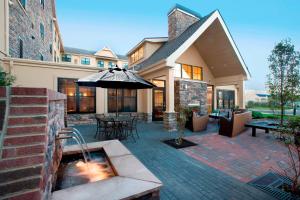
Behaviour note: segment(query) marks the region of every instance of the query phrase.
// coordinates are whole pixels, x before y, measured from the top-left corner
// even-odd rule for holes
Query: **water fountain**
[[[74,139],[80,148],[81,153],[63,156],[58,170],[57,177],[56,185],[54,190],[59,190],[74,186],[106,179],[115,176],[115,174],[111,167],[109,162],[104,152],[100,150],[90,152],[87,144],[84,139],[82,135],[77,129],[73,129],[67,128],[59,132],[57,139]]]

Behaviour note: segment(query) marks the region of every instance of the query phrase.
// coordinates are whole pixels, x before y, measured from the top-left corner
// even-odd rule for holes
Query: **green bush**
[[[0,65],[0,86],[10,86],[15,82],[16,78],[16,77],[10,74],[5,72],[3,68]]]
[[[252,111],[252,118],[257,119],[259,119],[264,118],[263,114],[260,112],[256,111]]]

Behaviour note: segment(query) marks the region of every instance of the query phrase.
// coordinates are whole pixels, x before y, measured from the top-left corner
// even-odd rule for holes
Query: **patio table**
[[[131,120],[131,118],[117,117],[113,118],[103,118],[104,123],[110,124],[113,128],[113,132],[115,140],[116,139],[124,139],[125,134],[124,133],[124,128]]]
[[[270,130],[275,130],[275,131],[279,129],[279,124],[277,122],[271,121],[253,121],[251,122],[250,122],[246,124],[245,123],[245,127],[249,127],[252,128],[252,137],[256,137],[256,129],[260,129],[265,130],[265,133],[269,133]]]

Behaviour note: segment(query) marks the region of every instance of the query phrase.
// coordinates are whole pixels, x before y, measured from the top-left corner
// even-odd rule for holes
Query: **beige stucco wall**
[[[74,66],[74,65],[58,63],[27,60],[21,59],[5,58],[3,61],[4,67],[6,71],[11,73],[16,76],[16,81],[14,86],[25,87],[43,87],[57,91],[58,87],[58,78],[74,78],[78,79],[89,75],[98,72],[98,68]],[[107,112],[107,89],[97,88],[96,91],[96,113],[102,113]]]
[[[135,52],[134,50],[131,54],[128,55],[129,63],[129,67],[132,67],[130,66],[135,65],[142,62],[148,58],[156,51],[161,47],[163,43],[161,42],[145,42],[137,48],[136,48]],[[143,48],[144,52],[143,58],[133,63],[132,61],[131,63],[131,55],[136,52],[136,50],[141,49],[139,48]]]
[[[194,45],[193,45],[186,50],[176,61],[177,63],[182,64],[186,64],[194,66],[198,66],[203,68],[203,81],[209,84],[214,84],[214,77],[212,73],[203,59]]]
[[[9,54],[9,42],[8,33],[9,25],[8,27],[9,19],[9,9],[8,0],[1,0],[0,3],[0,58],[5,56]]]

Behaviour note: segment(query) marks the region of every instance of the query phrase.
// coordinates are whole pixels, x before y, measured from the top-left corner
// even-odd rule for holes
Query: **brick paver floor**
[[[283,143],[275,139],[273,135],[264,133],[264,131],[257,130],[257,137],[251,137],[251,128],[234,138],[231,138],[219,135],[215,133],[203,135],[196,135],[185,138],[199,145],[181,150],[188,155],[214,168],[224,172],[243,182],[248,182],[253,179],[264,174],[269,170],[276,171],[287,166],[288,156],[287,148],[285,147]]]
[[[176,134],[166,132],[163,128],[163,123],[152,123],[148,124],[144,123],[139,123],[138,128],[140,135],[140,139],[135,143],[130,139],[126,141],[122,141],[125,146],[153,173],[163,182],[163,186],[161,190],[161,200],[168,200],[233,200],[269,200],[273,198],[267,194],[235,178],[222,171],[188,155],[185,151],[174,149],[160,141],[167,139],[174,138]],[[93,137],[96,130],[95,126],[86,126],[82,125],[77,127],[83,134],[87,142],[96,141]],[[201,134],[208,134],[216,131],[216,126],[209,126],[209,129]],[[186,136],[194,136],[194,140],[198,138],[199,133],[193,133],[186,130]]]

